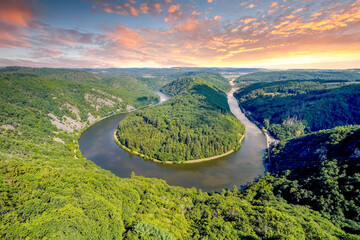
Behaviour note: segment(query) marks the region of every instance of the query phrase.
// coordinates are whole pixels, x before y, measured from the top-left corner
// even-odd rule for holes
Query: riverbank
[[[114,136],[114,140],[118,146],[127,151],[128,152],[143,158],[146,160],[150,160],[157,163],[168,164],[188,164],[204,162],[214,160],[231,154],[235,152],[235,150],[233,149],[223,154],[211,157],[200,159],[191,160],[178,162],[170,161],[163,161],[153,158],[150,157],[138,152],[134,151],[127,147],[122,144],[121,143],[118,138],[116,132],[118,131],[116,130],[115,129]],[[242,142],[245,137],[245,135],[244,133],[239,141],[240,147]]]
[[[221,158],[192,164],[160,164],[159,162],[147,161],[142,158],[130,153],[119,146],[114,140],[114,133],[119,123],[126,115],[116,115],[105,119],[87,129],[82,135],[79,141],[81,152],[85,158],[102,168],[110,171],[116,175],[123,178],[128,178],[133,171],[136,175],[151,178],[157,178],[165,180],[172,186],[180,186],[188,188],[194,187],[207,192],[220,192],[225,188],[231,188],[235,185],[242,186],[264,174],[265,171],[263,159],[266,146],[265,137],[261,130],[244,117],[233,97],[230,97],[230,108],[236,113],[236,117],[245,125],[246,131],[246,135],[241,144],[241,149]]]

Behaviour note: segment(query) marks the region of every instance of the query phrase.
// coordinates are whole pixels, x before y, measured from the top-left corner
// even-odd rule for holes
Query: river
[[[113,138],[113,134],[116,129],[118,124],[127,114],[119,114],[105,119],[89,127],[81,136],[79,140],[79,144],[82,155],[104,169],[109,170],[119,177],[129,177],[132,172],[139,175],[151,178],[158,178],[166,180],[169,185],[178,186],[199,188],[206,192],[219,191],[224,188],[231,188],[235,185],[238,187],[252,181],[264,173],[265,169],[263,164],[264,152],[266,148],[266,141],[262,132],[255,124],[251,123],[241,111],[233,94],[236,89],[234,87],[228,94],[228,100],[231,112],[245,125],[246,130],[246,134],[241,147],[238,151],[221,158],[201,163],[173,165],[166,165],[143,159],[124,150],[117,146]],[[169,98],[165,94],[156,92],[160,97],[160,103],[165,101]]]

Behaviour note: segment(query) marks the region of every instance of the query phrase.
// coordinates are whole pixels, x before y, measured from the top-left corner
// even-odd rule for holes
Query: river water
[[[118,124],[127,114],[119,114],[105,119],[89,127],[81,136],[79,140],[79,144],[82,155],[104,169],[109,170],[119,177],[129,177],[132,172],[138,175],[153,178],[165,179],[169,185],[178,186],[199,188],[206,192],[219,191],[224,188],[231,188],[235,185],[238,187],[252,181],[264,173],[265,169],[263,163],[263,159],[266,146],[266,141],[264,136],[259,128],[248,120],[241,111],[233,94],[236,89],[234,87],[228,94],[228,100],[231,111],[245,126],[246,130],[246,134],[241,147],[238,151],[222,158],[200,163],[176,165],[165,165],[147,160],[145,160],[118,147],[113,138],[113,134],[116,129]],[[160,102],[166,101],[169,97],[164,94],[159,92],[155,92],[161,97]]]

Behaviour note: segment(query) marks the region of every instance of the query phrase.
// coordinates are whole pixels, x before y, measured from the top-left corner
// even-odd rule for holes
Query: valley
[[[72,1],[50,0],[0,0],[0,240],[274,240],[360,240],[360,0],[293,1],[248,0],[78,0]]]
[[[237,85],[227,95],[220,89],[229,90],[225,80],[212,73],[186,74],[164,84],[162,78],[155,78],[152,86],[166,86],[164,91],[174,94],[171,98],[150,88],[135,76],[100,76],[76,70],[16,68],[1,68],[0,78],[1,102],[0,196],[1,216],[0,232],[3,239],[31,238],[72,239],[83,239],[91,236],[95,239],[215,239],[359,239],[359,146],[357,109],[359,100],[357,84],[328,83],[317,80],[295,80]],[[171,116],[175,122],[169,121],[174,128],[187,127],[187,119],[201,126],[203,120],[225,121],[225,130],[234,135],[234,142],[228,141],[229,148],[238,150],[226,156],[206,162],[188,164],[163,164],[144,159],[123,150],[114,142],[113,133],[125,119],[129,125],[135,118],[147,116],[151,120],[156,116],[166,120]],[[271,161],[266,163],[268,172],[264,168],[265,137],[259,127],[266,129],[281,141],[270,148]],[[239,132],[245,135],[240,148],[236,148]],[[134,140],[147,140],[149,135],[139,134]],[[205,157],[207,150],[203,149],[198,156]],[[179,156],[179,162],[192,159]],[[219,131],[209,132],[215,136]],[[184,117],[179,122],[175,117]]]
[[[182,164],[171,165],[158,163],[145,159],[119,148],[113,140],[113,134],[116,129],[117,125],[127,114],[122,114],[105,119],[87,129],[82,135],[79,140],[80,149],[84,157],[94,162],[101,167],[111,171],[119,177],[129,177],[132,172],[138,175],[149,177],[154,177],[166,180],[170,185],[188,187],[196,187],[208,192],[216,191],[219,192],[225,188],[232,188],[234,185],[241,186],[257,178],[263,174],[265,170],[263,164],[265,147],[265,138],[260,129],[255,125],[249,121],[241,111],[232,93],[237,89],[233,88],[227,95],[229,107],[232,113],[245,125],[246,135],[239,150],[229,155],[214,159],[208,162],[204,162],[192,163],[191,166]],[[154,91],[162,99],[159,103],[171,97],[158,91]]]

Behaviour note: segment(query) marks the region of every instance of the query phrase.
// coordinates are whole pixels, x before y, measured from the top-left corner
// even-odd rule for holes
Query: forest
[[[164,180],[146,178],[132,174],[130,178],[120,178],[82,157],[77,141],[82,130],[90,125],[89,114],[100,118],[124,109],[124,105],[131,105],[139,109],[156,101],[157,97],[137,81],[132,82],[118,76],[107,82],[101,76],[97,83],[89,83],[87,79],[70,80],[75,75],[79,76],[85,73],[62,69],[57,77],[28,73],[23,73],[7,69],[0,77],[0,143],[0,238],[5,239],[249,239],[342,239],[347,240],[360,239],[359,224],[359,130],[358,126],[341,127],[311,134],[285,142],[273,149],[274,163],[284,163],[287,158],[294,162],[265,175],[240,190],[236,187],[217,193],[206,193],[198,189],[169,186]],[[66,131],[55,126],[49,112],[60,119],[77,120],[83,124],[83,128]],[[298,178],[296,168],[307,168],[306,160],[318,163],[308,175]],[[114,97],[123,99],[112,106],[105,104],[106,100],[114,101]],[[128,90],[137,84],[141,90],[130,95]],[[206,93],[200,89],[210,90],[208,86],[197,85],[201,88],[192,91]],[[218,105],[217,110],[228,111],[224,106]],[[95,101],[91,98],[85,98],[86,92],[94,96]],[[195,97],[202,94],[194,93],[194,101],[204,101]],[[306,162],[303,166],[294,161]],[[312,148],[306,150],[309,142]]]
[[[177,79],[165,85],[161,88],[161,91],[171,96],[177,95],[187,90],[194,81],[201,81],[205,79],[207,83],[211,84],[216,88],[224,92],[227,92],[231,90],[231,87],[228,80],[219,74],[218,73],[202,72],[190,72],[185,74]]]
[[[303,80],[301,81],[282,81],[266,83],[256,83],[242,87],[235,94],[241,106],[245,111],[250,119],[256,122],[260,127],[264,127],[270,131],[277,139],[284,140],[300,136],[306,133],[327,129],[350,124],[360,124],[360,115],[358,110],[360,106],[360,85],[356,83],[331,82],[318,80]]]
[[[200,77],[191,77],[185,76],[163,87],[162,91],[171,93],[177,95],[161,105],[132,113],[120,122],[116,135],[121,144],[135,152],[142,154],[147,158],[159,160],[165,163],[166,161],[181,162],[190,160],[201,159],[223,154],[229,151],[240,148],[240,140],[245,131],[244,126],[231,113],[228,106],[226,94]],[[205,76],[211,76],[214,74],[202,75]]]
[[[360,234],[360,167],[360,126],[353,126],[349,125],[320,131],[279,143],[271,149],[271,159],[269,171],[278,176],[286,176],[287,179],[285,183],[275,184],[274,189],[285,199],[290,203],[310,206],[348,231],[356,234]]]

